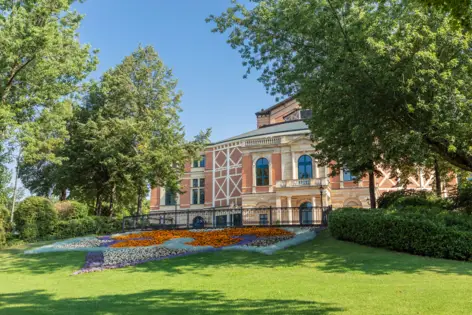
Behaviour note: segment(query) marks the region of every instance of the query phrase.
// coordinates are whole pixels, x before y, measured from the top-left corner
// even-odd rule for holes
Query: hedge
[[[468,261],[472,260],[472,231],[461,230],[454,226],[446,226],[444,222],[435,218],[431,219],[421,215],[377,210],[344,208],[333,211],[329,217],[329,229],[333,237],[338,239],[375,247],[379,247],[413,254],[433,257]]]
[[[122,228],[121,221],[114,218],[92,216],[79,219],[73,219],[65,221],[59,221],[56,231],[55,236],[57,238],[67,238],[83,236],[93,234],[110,234],[120,232]]]
[[[47,238],[53,235],[55,230],[58,219],[57,211],[55,209],[51,201],[46,198],[40,197],[29,197],[19,203],[17,211],[15,213],[14,218],[15,226],[19,233],[20,237],[24,240],[30,241]]]

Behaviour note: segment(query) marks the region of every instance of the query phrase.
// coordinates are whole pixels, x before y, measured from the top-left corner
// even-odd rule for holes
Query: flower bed
[[[87,251],[85,266],[74,274],[134,265],[151,261],[192,254],[196,252],[204,252],[224,250],[241,250],[256,251],[261,253],[270,254],[278,250],[313,239],[316,235],[314,230],[305,228],[283,228],[261,227],[251,227],[247,228],[232,228],[209,230],[163,230],[113,235],[109,236],[76,238],[33,249],[25,252],[25,254],[32,254],[48,252],[69,251]]]

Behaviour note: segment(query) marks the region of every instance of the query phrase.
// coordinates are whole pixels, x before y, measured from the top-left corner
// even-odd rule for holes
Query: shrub
[[[404,204],[406,200],[411,202],[410,206],[411,205],[415,205],[415,203],[422,203],[422,201],[430,199],[435,197],[434,193],[430,191],[412,190],[399,190],[397,191],[392,191],[383,193],[377,200],[377,204],[378,208],[388,208],[392,206],[397,202],[401,202],[402,199]],[[415,198],[409,199],[405,197],[413,197]]]
[[[455,225],[447,226],[444,220],[435,216],[429,218],[424,214],[362,209],[351,209],[347,208],[334,211],[329,215],[329,228],[333,236],[338,239],[355,242],[360,244],[378,247],[420,255],[459,260],[472,260],[472,231],[461,230]]]
[[[77,219],[84,218],[88,216],[88,207],[85,205],[77,201],[71,200],[72,201],[68,201],[56,202],[55,207],[58,212],[59,218],[62,220]]]
[[[59,221],[57,226],[56,237],[59,238],[66,238],[77,237],[94,234],[110,234],[115,233],[121,231],[121,221],[114,218],[92,216],[79,219],[73,219],[65,221]]]
[[[457,190],[453,197],[454,205],[454,207],[468,214],[472,214],[472,183],[468,182],[466,184],[459,188]]]
[[[14,220],[15,224],[21,238],[28,241],[46,238],[53,235],[58,219],[57,213],[51,201],[46,198],[40,197],[29,197],[20,203],[16,212],[15,211]]]

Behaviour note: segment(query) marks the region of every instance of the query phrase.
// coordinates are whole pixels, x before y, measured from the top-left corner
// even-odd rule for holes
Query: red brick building
[[[313,150],[309,129],[301,118],[312,113],[301,110],[298,102],[294,98],[289,98],[267,109],[257,112],[257,129],[207,146],[202,154],[202,158],[186,165],[185,173],[182,179],[182,186],[184,193],[175,200],[163,187],[153,189],[151,195],[151,210],[173,210],[176,203],[178,209],[191,209],[237,207],[251,208],[270,207],[299,207],[329,205],[335,207],[350,206],[369,207],[368,179],[364,178],[357,182],[348,170],[342,170],[340,175],[328,177],[329,171],[326,166],[322,166],[311,157]],[[377,196],[388,190],[401,189],[397,180],[391,179],[389,173],[381,170],[383,176],[376,179],[376,190]],[[432,177],[425,178],[419,170],[418,178],[410,178],[411,185],[407,188],[431,190]]]

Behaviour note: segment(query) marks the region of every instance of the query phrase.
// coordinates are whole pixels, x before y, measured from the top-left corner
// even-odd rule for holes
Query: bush
[[[461,187],[457,189],[457,191],[453,197],[454,205],[454,207],[461,211],[466,213],[468,214],[472,214],[472,184],[471,182],[467,182],[466,184]]]
[[[424,214],[390,211],[346,208],[333,211],[329,217],[329,228],[333,236],[338,239],[355,242],[360,244],[378,247],[420,255],[459,260],[472,260],[472,231],[461,230],[454,224],[448,226],[445,222],[452,218],[461,218],[447,213],[448,219],[443,218],[439,215],[429,218]]]
[[[70,201],[66,201],[58,202],[54,205],[58,213],[60,220],[79,219],[84,218],[88,216],[88,207],[85,205],[77,201],[72,200]]]
[[[20,203],[16,212],[15,211],[14,220],[15,224],[20,236],[24,240],[31,241],[45,238],[49,236],[52,236],[55,230],[58,219],[57,211],[55,209],[51,201],[46,198],[40,197],[29,197]]]
[[[422,199],[423,201],[435,196],[431,191],[411,190],[398,190],[396,191],[392,191],[383,193],[377,200],[377,204],[378,208],[388,208],[392,206],[396,202],[400,199],[407,197],[417,197],[414,200]]]
[[[73,219],[66,221],[59,221],[57,226],[56,237],[59,238],[68,238],[77,237],[94,234],[110,234],[115,233],[121,231],[121,221],[113,218],[92,216],[79,219]]]

